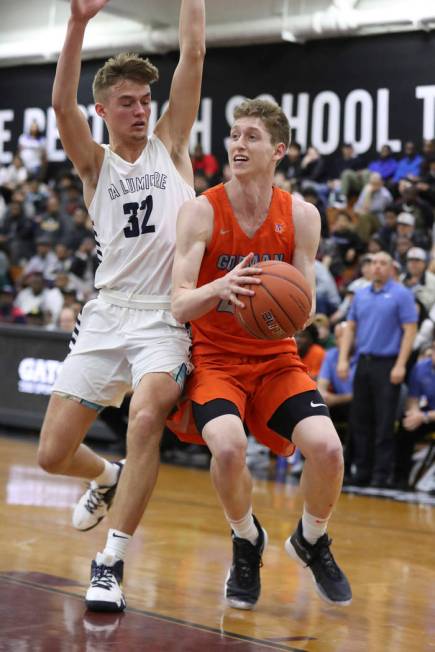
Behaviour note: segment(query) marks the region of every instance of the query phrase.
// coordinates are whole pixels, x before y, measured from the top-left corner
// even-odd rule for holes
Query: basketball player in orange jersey
[[[241,328],[234,316],[234,306],[243,306],[243,297],[254,294],[255,284],[261,283],[261,261],[269,258],[283,260],[296,266],[312,285],[313,313],[315,308],[314,263],[320,236],[320,218],[316,208],[273,186],[275,167],[287,150],[290,133],[287,119],[278,105],[259,99],[245,101],[235,109],[229,147],[230,181],[212,188],[196,199],[186,202],[181,209],[177,225],[177,241],[173,275],[172,311],[177,321],[191,322],[193,343],[192,358],[195,370],[187,384],[187,395],[191,400],[195,424],[212,453],[211,470],[212,480],[232,530],[233,560],[225,585],[225,595],[230,607],[251,610],[259,599],[261,558],[267,543],[267,535],[252,511],[252,480],[246,464],[247,441],[243,420],[254,435],[276,452],[290,454],[294,442],[306,459],[301,480],[304,508],[302,517],[295,531],[285,542],[286,553],[311,571],[319,593],[329,604],[348,605],[352,598],[349,582],[334,560],[330,548],[331,541],[326,533],[328,522],[341,490],[343,471],[342,446],[323,400],[298,356],[294,338],[268,342],[253,338]]]
[[[58,62],[53,90],[53,102],[63,148],[74,164],[83,183],[84,198],[96,232],[97,251],[100,261],[95,280],[98,296],[86,304],[74,333],[72,346],[53,389],[42,429],[38,460],[45,471],[90,479],[91,484],[74,509],[73,525],[80,530],[91,530],[105,516],[116,492],[110,515],[110,527],[104,549],[96,555],[91,567],[91,582],[85,598],[88,608],[97,611],[122,611],[126,605],[122,589],[123,562],[130,539],[142,517],[156,481],[159,463],[159,445],[166,417],[180,395],[189,362],[190,339],[184,326],[176,322],[170,312],[170,292],[177,214],[183,202],[194,197],[192,168],[189,153],[190,132],[198,111],[205,46],[205,19],[204,0],[180,0],[180,58],[172,79],[168,105],[151,134],[147,134],[151,112],[151,83],[158,79],[158,71],[149,61],[128,53],[122,53],[106,62],[95,76],[93,87],[96,113],[105,121],[109,134],[109,144],[102,146],[94,141],[88,125],[77,103],[82,42],[88,22],[103,8],[107,0],[71,0],[71,12],[65,42]],[[108,405],[119,406],[125,394],[131,390],[132,394],[127,435],[127,458],[124,466],[110,463],[81,443],[100,409]]]

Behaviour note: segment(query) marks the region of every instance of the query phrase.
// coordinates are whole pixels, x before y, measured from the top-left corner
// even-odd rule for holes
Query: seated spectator
[[[317,192],[316,188],[310,185],[306,185],[303,190],[301,197],[307,202],[312,204],[316,207],[319,212],[321,221],[321,236],[324,238],[328,237],[329,233],[329,226],[327,217],[326,212],[325,204],[319,193]]]
[[[394,244],[394,248],[392,254],[393,260],[397,262],[400,266],[402,274],[406,273],[407,261],[407,256],[408,250],[414,245],[408,235],[398,235],[396,240]]]
[[[368,181],[369,173],[365,168],[362,158],[356,153],[352,144],[344,144],[341,148],[341,156],[336,162],[336,166],[335,173],[338,184],[334,182],[334,187],[343,195],[346,201],[353,196],[358,196],[364,186]]]
[[[63,298],[59,288],[54,288],[50,289],[45,287],[43,275],[39,272],[33,272],[27,279],[28,286],[18,292],[14,302],[14,306],[22,310],[27,316],[31,313],[41,311],[44,317],[44,324],[55,323],[58,318],[61,309],[63,305]]]
[[[72,308],[68,306],[64,306],[61,311],[58,318],[56,325],[58,329],[66,332],[70,333],[74,330],[76,322],[76,316],[75,312]]]
[[[424,139],[422,146],[422,152],[423,160],[420,173],[421,176],[424,176],[428,174],[430,162],[435,160],[435,139]]]
[[[378,231],[383,222],[385,209],[392,203],[393,198],[389,190],[385,187],[384,182],[380,173],[375,172],[370,174],[369,181],[362,190],[353,208],[358,215],[358,222],[356,227],[356,231],[362,240],[367,243],[371,235]]]
[[[327,178],[326,162],[324,158],[315,147],[310,146],[301,161],[301,169],[300,178],[302,191],[303,190],[308,187],[314,188],[319,195],[321,196],[323,201],[327,200],[329,189],[327,183]]]
[[[295,338],[299,355],[302,361],[306,365],[309,375],[315,380],[316,380],[326,353],[324,349],[318,344],[318,333],[317,328],[313,323],[302,331],[298,331],[295,335]]]
[[[385,208],[384,215],[383,224],[377,232],[381,241],[383,249],[391,254],[394,248],[394,242],[397,231],[397,224],[398,212],[395,206],[391,204]]]
[[[426,173],[421,178],[416,185],[420,198],[429,203],[434,209],[435,205],[435,159],[428,162],[428,169]]]
[[[277,167],[277,172],[283,172],[286,179],[299,181],[301,179],[302,171],[302,156],[300,143],[292,142],[289,147],[285,156],[279,163]]]
[[[335,280],[327,267],[321,261],[317,260],[315,262],[316,288],[316,303],[317,311],[324,314],[329,315],[337,309],[341,301]]]
[[[415,143],[411,141],[407,141],[404,146],[404,156],[398,162],[397,168],[392,178],[392,183],[398,183],[403,178],[408,178],[415,181],[420,177],[421,167],[423,161],[423,157],[417,153]]]
[[[391,245],[393,249],[397,238],[401,236],[405,236],[409,238],[413,245],[425,248],[429,247],[429,238],[427,234],[423,234],[415,230],[415,218],[412,213],[401,212],[397,217],[396,232],[391,239]]]
[[[27,179],[28,173],[19,155],[16,154],[13,159],[11,165],[0,168],[0,191],[7,202],[10,201],[12,192],[18,187],[22,185]]]
[[[434,431],[435,419],[435,341],[432,341],[431,356],[418,361],[412,369],[408,389],[408,395],[406,403],[406,410],[396,436],[395,465],[395,485],[402,489],[408,489],[414,448],[416,443],[421,440],[428,434]]]
[[[330,318],[331,326],[346,319],[349,309],[356,292],[370,284],[372,280],[372,256],[369,254],[365,254],[360,260],[360,276],[353,280],[345,289],[345,293],[344,298],[337,310]]]
[[[350,361],[350,368],[348,377],[344,380],[339,377],[337,373],[337,366],[339,354],[339,344],[344,330],[346,326],[346,322],[341,322],[335,326],[334,332],[337,346],[327,350],[317,380],[318,388],[329,409],[332,420],[336,424],[346,424],[342,436],[345,440],[346,445],[345,448],[346,470],[350,470],[351,460],[351,452],[349,447],[350,439],[348,426],[350,413],[350,407],[353,396],[353,380],[355,372],[357,359],[352,350]]]
[[[318,333],[318,342],[325,350],[329,350],[331,348],[335,346],[335,338],[332,332],[331,333],[330,322],[328,316],[322,313],[316,313],[313,319],[312,323],[316,326]]]
[[[27,210],[27,214],[31,216],[42,214],[45,209],[48,197],[48,190],[46,185],[41,182],[37,177],[29,177],[28,181],[23,187],[25,205]]]
[[[2,285],[0,288],[0,323],[25,324],[26,322],[25,315],[21,309],[14,305],[15,290],[12,285]]]
[[[378,159],[375,160],[369,163],[368,168],[372,172],[379,173],[384,183],[390,181],[396,172],[398,164],[396,159],[394,157],[391,149],[389,145],[385,145],[381,147]]]
[[[42,179],[45,170],[46,162],[46,142],[39,129],[37,124],[34,120],[31,125],[28,133],[21,134],[18,140],[18,152],[28,173]]]
[[[199,141],[195,147],[191,158],[194,174],[200,172],[204,175],[208,182],[209,186],[213,185],[217,180],[220,167],[217,159],[212,153],[206,154],[204,152],[201,144]]]
[[[432,230],[433,222],[433,212],[431,206],[425,201],[418,196],[417,184],[413,183],[408,179],[402,179],[399,183],[399,197],[394,204],[400,212],[404,212],[411,213],[415,219],[415,230],[424,235]]]
[[[67,237],[70,225],[70,219],[65,213],[61,211],[59,199],[56,194],[51,194],[47,200],[46,209],[42,214],[35,217],[35,223],[37,224],[36,237],[44,236],[49,239],[53,245]]]
[[[416,358],[417,358],[432,346],[432,343],[435,339],[435,304],[430,310],[428,316],[423,319],[419,327],[413,346],[413,349],[416,353]]]
[[[26,276],[36,273],[42,274],[45,280],[52,281],[54,277],[57,261],[57,257],[53,250],[50,238],[43,235],[36,239],[36,254],[32,256],[24,268],[23,275]]]
[[[402,283],[412,291],[414,295],[424,306],[429,313],[435,302],[435,275],[427,269],[428,253],[420,247],[412,247],[407,251],[406,264],[406,272],[401,278]]]
[[[76,251],[78,249],[85,238],[93,238],[92,224],[88,213],[86,209],[81,207],[79,207],[74,210],[72,217],[72,222],[69,226],[68,231],[65,237],[64,242],[72,252]]]
[[[3,223],[0,227],[0,242],[9,256],[11,265],[19,266],[34,253],[34,226],[31,219],[26,216],[24,212],[23,204],[17,201],[11,201],[6,212]]]
[[[367,253],[372,255],[378,253],[378,252],[383,250],[383,248],[381,240],[379,234],[376,232],[371,235],[368,241],[367,246]]]
[[[353,222],[349,214],[345,210],[341,210],[337,213],[335,221],[332,227],[330,236],[325,243],[325,253],[330,256],[331,260],[329,267],[331,274],[336,278],[342,276],[346,268],[354,268],[357,263],[359,256],[365,248],[364,243],[354,230]]]
[[[68,246],[65,242],[59,241],[54,248],[54,252],[57,260],[54,266],[54,274],[58,274],[62,272],[68,273],[71,267],[72,261],[72,253]]]

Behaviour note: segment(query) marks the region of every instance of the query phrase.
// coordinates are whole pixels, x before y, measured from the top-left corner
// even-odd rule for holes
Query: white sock
[[[255,545],[259,537],[259,533],[257,528],[254,522],[252,514],[252,508],[250,508],[247,514],[241,519],[236,521],[232,520],[226,515],[227,520],[229,523],[236,537],[248,540],[251,544]]]
[[[105,467],[102,473],[93,480],[98,483],[97,484],[105,486],[113,486],[116,482],[118,477],[119,471],[119,467],[115,464],[106,460],[102,457]]]
[[[114,529],[109,529],[105,547],[103,551],[103,555],[109,555],[114,557],[118,560],[124,560],[126,553],[128,544],[131,538],[131,535],[125,533]]]
[[[306,541],[312,545],[322,536],[326,533],[328,523],[330,516],[326,518],[322,518],[314,516],[308,513],[304,507],[302,519],[302,528],[303,536]]]

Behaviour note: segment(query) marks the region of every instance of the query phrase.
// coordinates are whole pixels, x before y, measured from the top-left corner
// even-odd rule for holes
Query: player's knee
[[[343,458],[343,449],[340,440],[334,438],[330,440],[327,439],[319,444],[313,451],[312,456],[319,467],[322,468],[322,472],[332,476],[338,475],[342,471],[344,463]]]
[[[148,441],[152,438],[158,441],[160,440],[161,432],[163,425],[163,417],[148,408],[141,408],[130,413],[128,437],[131,442],[133,438],[135,442]]]
[[[48,473],[53,474],[62,474],[68,467],[69,463],[69,459],[59,452],[54,449],[50,449],[46,447],[40,446],[37,455],[37,462],[40,467],[41,468]]]
[[[244,468],[246,461],[246,452],[247,446],[246,442],[239,439],[235,439],[233,440],[223,441],[213,452],[213,457],[220,468],[231,474],[240,472]]]

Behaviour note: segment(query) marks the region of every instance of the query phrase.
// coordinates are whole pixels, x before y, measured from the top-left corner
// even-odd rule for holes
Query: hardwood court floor
[[[343,494],[330,527],[334,553],[352,581],[354,601],[347,609],[325,605],[316,594],[308,573],[287,557],[282,544],[297,523],[302,501],[297,487],[264,480],[255,480],[255,510],[269,534],[269,545],[264,557],[262,597],[253,613],[224,607],[223,586],[231,555],[230,538],[206,471],[163,465],[149,510],[132,542],[126,567],[125,590],[129,609],[122,615],[87,614],[81,598],[88,584],[90,560],[103,545],[106,533],[104,523],[90,533],[75,532],[70,525],[70,511],[83,486],[79,481],[46,475],[35,465],[36,441],[0,436],[0,652],[25,652],[188,651],[262,652],[268,650],[284,650],[318,652],[418,652],[434,650],[435,618],[434,507]]]

